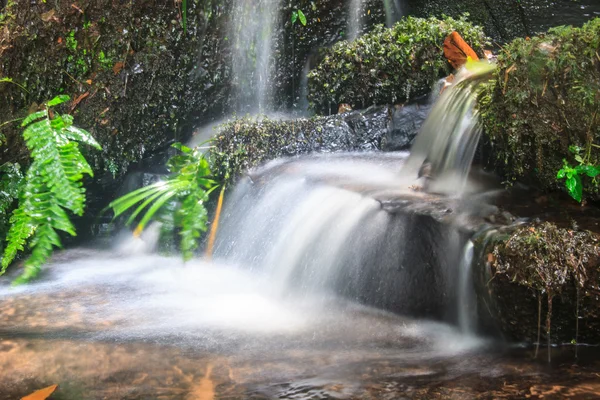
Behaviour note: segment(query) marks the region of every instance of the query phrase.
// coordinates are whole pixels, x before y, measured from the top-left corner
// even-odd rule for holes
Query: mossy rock
[[[324,51],[324,57],[318,66],[309,72],[309,100],[313,109],[321,113],[327,113],[332,109],[337,110],[339,104],[349,104],[354,108],[363,108],[377,104],[392,104],[410,101],[429,93],[432,87],[438,79],[451,73],[451,67],[443,54],[443,42],[450,33],[456,31],[481,55],[488,41],[481,28],[473,25],[464,18],[455,19],[447,17],[442,19],[431,18],[427,19],[406,17],[391,28],[376,26],[372,32],[352,42],[343,41]]]
[[[273,159],[317,152],[360,151],[369,151],[381,149],[390,119],[390,110],[386,107],[376,107],[362,111],[358,111],[327,117],[302,118],[293,120],[279,121],[264,117],[253,118],[247,117],[235,120],[222,125],[213,140],[210,156],[213,171],[218,178],[225,181],[233,181],[243,173]]]
[[[481,300],[479,309],[480,315],[484,321],[490,321],[511,340],[534,342],[537,340],[538,316],[541,321],[542,338],[546,338],[545,330],[549,295],[552,299],[551,326],[550,338],[553,344],[575,341],[600,344],[600,237],[595,233],[562,228],[550,222],[522,225],[506,233],[496,233],[490,242],[477,245],[486,247],[482,252],[484,256],[482,268],[477,271],[478,295]],[[542,312],[538,315],[539,303]]]
[[[518,180],[546,190],[564,189],[564,181],[557,180],[557,173],[563,166],[563,158],[572,166],[578,165],[575,154],[568,149],[572,146],[581,148],[581,156],[587,164],[600,165],[600,59],[600,19],[594,19],[581,28],[561,27],[552,29],[546,34],[527,39],[517,39],[502,49],[498,58],[499,68],[481,103],[482,120],[490,142],[493,156],[489,164],[510,181]],[[583,176],[583,197],[600,199],[598,184],[591,178]]]
[[[198,119],[217,112],[226,99],[228,89],[225,79],[229,67],[219,40],[227,14],[216,1],[187,0],[187,31],[183,27],[179,3],[148,0],[129,2],[117,2],[109,0],[82,0],[77,2],[58,0],[50,2],[8,2],[0,25],[0,77],[9,77],[24,86],[26,90],[7,83],[0,84],[0,123],[25,116],[29,110],[59,94],[68,94],[73,101],[62,110],[74,114],[75,124],[90,131],[103,147],[102,154],[92,150],[87,156],[98,177],[103,172],[118,176],[124,173],[129,165],[176,140],[182,140]],[[20,161],[25,165],[29,156],[20,139],[21,131],[18,122],[2,126],[7,143],[0,148],[0,164],[6,161]]]

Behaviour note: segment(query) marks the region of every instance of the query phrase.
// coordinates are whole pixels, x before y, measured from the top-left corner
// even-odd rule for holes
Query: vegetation
[[[451,73],[451,68],[443,53],[443,43],[446,37],[454,31],[458,32],[464,39],[478,54],[482,55],[484,46],[489,44],[481,28],[471,25],[464,16],[458,19],[446,17],[442,19],[405,17],[390,29],[378,26],[370,33],[350,42],[339,42],[326,51],[321,62],[309,74],[309,98],[312,108],[319,112],[328,112],[332,106],[337,111],[339,103],[350,104],[354,109],[363,108],[375,104],[390,104],[408,101],[429,93],[433,85],[438,79]]]
[[[518,39],[504,47],[498,58],[499,68],[481,103],[482,119],[494,150],[495,158],[490,163],[510,181],[520,180],[544,189],[560,189],[563,185],[560,179],[567,177],[566,186],[570,194],[579,201],[583,198],[600,199],[595,166],[600,165],[600,81],[600,17],[589,22],[581,28],[561,27],[551,29],[547,34],[527,39]]]
[[[14,180],[2,181],[3,186],[9,188],[8,198],[2,204],[1,211],[5,212],[15,195],[19,193],[19,205],[10,218],[10,227],[7,237],[7,244],[2,258],[0,274],[4,273],[19,251],[24,251],[28,242],[32,253],[25,262],[23,274],[17,279],[16,283],[26,282],[37,275],[41,266],[51,254],[54,247],[60,247],[61,243],[57,230],[76,236],[75,230],[66,211],[82,216],[85,203],[85,191],[81,182],[85,174],[94,176],[91,168],[79,150],[78,141],[101,150],[100,146],[88,132],[73,126],[73,117],[67,114],[61,115],[50,109],[67,101],[70,97],[62,95],[55,98],[46,103],[42,109],[29,115],[22,123],[24,139],[33,161],[28,169],[22,185],[16,166],[12,166]]]
[[[116,218],[127,211],[133,210],[126,221],[128,225],[134,222],[138,216],[144,213],[137,225],[135,232],[139,234],[150,221],[155,219],[163,223],[163,235],[173,235],[177,229],[180,237],[180,248],[186,260],[190,259],[198,246],[200,234],[207,230],[207,216],[206,203],[209,198],[209,194],[218,187],[217,182],[212,178],[209,163],[201,149],[191,149],[178,143],[173,146],[182,153],[171,158],[168,163],[168,167],[171,174],[168,178],[151,185],[138,189],[110,203]]]

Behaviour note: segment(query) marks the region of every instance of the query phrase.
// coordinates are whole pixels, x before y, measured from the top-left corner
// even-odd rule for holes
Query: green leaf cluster
[[[180,248],[186,260],[190,259],[197,248],[200,236],[207,228],[207,211],[205,205],[209,198],[210,193],[218,187],[217,182],[212,178],[209,163],[204,154],[199,148],[191,149],[179,143],[172,145],[181,153],[169,159],[168,166],[171,175],[166,179],[131,192],[110,203],[109,207],[113,209],[115,218],[127,212],[132,211],[125,224],[130,225],[140,217],[135,231],[138,236],[148,223],[152,220],[158,220],[164,224],[163,234],[178,231],[180,239]]]
[[[563,168],[560,169],[557,174],[557,179],[561,180],[566,178],[565,186],[570,196],[579,202],[582,202],[583,192],[583,186],[582,177],[585,176],[592,178],[594,183],[597,185],[596,177],[600,174],[600,166],[591,165],[587,163],[586,159],[581,156],[581,149],[577,146],[571,146],[570,148],[571,152],[575,154],[575,159],[580,164],[572,168],[567,160],[563,158]]]
[[[293,11],[291,17],[291,23],[294,24],[299,20],[302,25],[305,26],[307,25],[307,19],[303,11],[298,9]]]
[[[464,16],[458,19],[447,17],[441,19],[405,17],[391,28],[377,27],[370,33],[350,42],[345,41],[339,42],[323,53],[323,59],[309,74],[309,100],[312,108],[317,112],[326,113],[333,104],[335,110],[339,104],[350,104],[354,109],[365,108],[374,104],[392,104],[411,100],[428,93],[440,77],[450,74],[451,68],[443,53],[443,42],[450,33],[456,30],[477,53],[482,54],[488,40],[481,28],[473,25]]]
[[[2,257],[0,274],[3,274],[19,252],[24,250],[28,243],[32,253],[24,263],[24,271],[15,283],[27,282],[38,274],[41,266],[51,254],[54,247],[61,247],[58,230],[75,236],[76,232],[67,213],[71,212],[79,216],[83,214],[85,202],[85,190],[82,185],[84,175],[93,176],[93,171],[79,150],[78,141],[101,150],[101,147],[88,132],[73,126],[72,116],[55,113],[50,109],[67,101],[70,97],[62,95],[47,102],[43,110],[30,114],[22,123],[24,138],[33,160],[27,172],[19,194],[19,205],[11,215],[6,247]]]

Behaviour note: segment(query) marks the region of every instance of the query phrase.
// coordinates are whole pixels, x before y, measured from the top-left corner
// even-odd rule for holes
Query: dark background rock
[[[562,25],[572,25],[579,26],[595,16],[600,16],[600,3],[595,0],[583,0],[579,1],[565,0],[457,0],[453,1],[439,0],[407,0],[410,14],[417,16],[436,16],[447,15],[455,17],[467,12],[471,21],[484,27],[487,34],[493,38],[499,43],[505,43],[518,37],[531,36],[545,31],[551,27]]]
[[[390,108],[391,114],[386,133],[383,138],[381,148],[385,151],[393,151],[408,150],[420,128],[425,120],[431,109],[431,104],[425,101],[406,105],[397,105]]]

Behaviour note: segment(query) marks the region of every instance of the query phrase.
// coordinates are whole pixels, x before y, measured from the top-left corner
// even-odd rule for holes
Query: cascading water
[[[411,154],[404,167],[403,172],[408,175],[416,176],[424,163],[428,163],[429,175],[434,178],[433,184],[427,189],[443,193],[459,193],[463,190],[479,140],[481,132],[476,107],[478,91],[482,82],[488,79],[494,67],[490,64],[478,63],[472,65],[472,70],[463,69],[454,79],[453,87],[444,91],[434,105],[430,114],[424,123],[411,150]]]
[[[389,27],[394,26],[392,25],[401,19],[405,14],[405,8],[402,2],[404,0],[383,0],[385,9],[386,17],[386,25]]]
[[[364,25],[364,20],[365,8],[366,0],[351,0],[349,6],[349,17],[347,30],[348,32],[347,36],[349,40],[353,40],[357,38],[362,32]]]
[[[229,25],[228,36],[232,42],[232,68],[233,76],[232,83],[235,88],[235,96],[236,102],[234,111],[241,112],[265,112],[272,111],[273,92],[272,78],[275,67],[275,59],[273,55],[273,50],[279,38],[278,27],[280,19],[279,11],[283,0],[258,0],[254,1],[242,0],[235,0]]]

